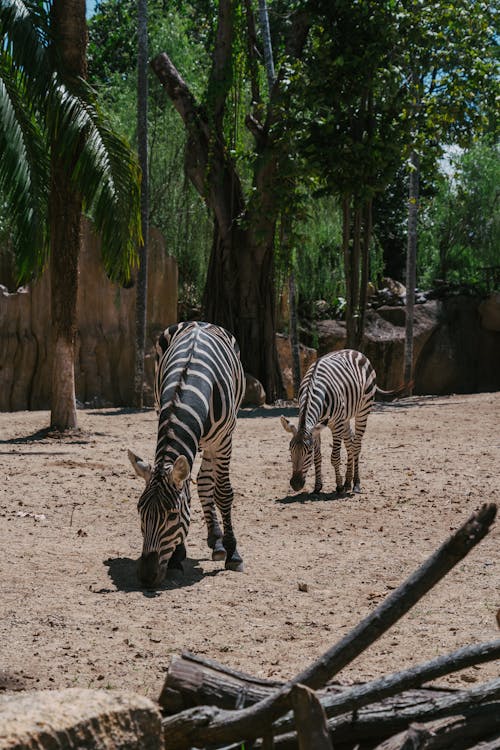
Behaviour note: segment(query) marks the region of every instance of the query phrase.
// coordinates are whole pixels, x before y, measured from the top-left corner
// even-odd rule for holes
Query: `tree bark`
[[[239,175],[224,137],[223,116],[231,81],[231,65],[234,3],[230,0],[219,0],[215,47],[204,106],[197,103],[188,86],[165,53],[158,55],[150,64],[183,120],[187,132],[186,173],[214,215],[214,235],[204,298],[205,318],[226,327],[238,338],[244,368],[263,383],[268,401],[273,401],[284,394],[275,341],[274,247],[276,226],[280,210],[280,194],[283,190],[280,169],[288,148],[287,140],[279,136],[279,127],[288,94],[283,82],[286,70],[280,69],[270,93],[270,99],[265,112],[259,100],[257,80],[252,81],[252,91],[256,99],[252,112],[247,114],[246,123],[255,139],[253,183],[248,199],[244,193]],[[308,10],[291,13],[285,45],[285,57],[295,58],[300,55],[306,41],[310,23]],[[246,2],[247,28],[254,27],[252,7]]]
[[[57,134],[55,132],[51,146],[51,189],[49,201],[50,248],[51,306],[53,348],[52,357],[51,427],[62,431],[77,427],[74,368],[76,324],[76,310],[78,286],[78,264],[81,236],[81,217],[82,201],[71,180],[71,170],[79,155],[77,151],[70,160],[63,163],[57,153]],[[87,30],[85,14],[85,0],[54,0],[51,9],[51,24],[62,75],[86,77],[86,62]]]
[[[144,365],[146,337],[147,303],[148,236],[149,224],[148,175],[148,35],[147,27],[148,21],[147,0],[138,0],[138,50],[137,67],[138,73],[137,96],[137,127],[139,163],[142,175],[141,184],[141,220],[143,243],[139,250],[139,265],[136,282],[136,338],[134,384],[134,405],[141,409],[143,405]]]
[[[263,735],[272,724],[290,708],[290,691],[293,685],[300,683],[315,689],[323,686],[385,632],[460,561],[487,533],[496,516],[496,505],[485,505],[454,533],[438,550],[377,608],[351,631],[310,666],[273,694],[253,706],[233,712],[207,706],[184,711],[164,720],[166,747],[181,750],[192,745],[230,742],[242,738],[252,739]],[[358,706],[370,702],[365,694]]]
[[[416,277],[417,234],[419,189],[419,156],[414,149],[410,156],[409,198],[408,209],[408,239],[406,273],[406,316],[403,382],[410,384],[413,382],[413,344],[414,312]],[[411,384],[407,386],[407,395],[411,395],[413,388]]]

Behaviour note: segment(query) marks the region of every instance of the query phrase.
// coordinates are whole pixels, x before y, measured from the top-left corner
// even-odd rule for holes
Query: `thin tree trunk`
[[[71,169],[80,154],[76,151],[69,163],[61,161],[57,154],[57,132],[51,145],[51,189],[49,201],[51,299],[51,315],[53,344],[52,359],[51,427],[62,431],[77,427],[74,366],[76,326],[76,312],[78,285],[78,263],[81,235],[81,197],[75,190],[70,177]],[[85,14],[85,0],[53,0],[51,11],[51,24],[63,74],[86,77],[86,66],[87,29]]]
[[[289,276],[289,299],[290,321],[290,336],[292,360],[293,385],[294,397],[297,398],[301,379],[300,354],[298,334],[297,313],[296,288],[295,274],[292,270]]]
[[[143,245],[139,249],[139,266],[136,284],[136,337],[134,387],[134,406],[141,408],[143,403],[144,364],[146,337],[147,305],[148,240],[149,221],[148,180],[148,67],[147,0],[138,0],[138,68],[137,113],[138,150],[140,168],[142,173],[141,190],[141,220],[143,239]]]
[[[403,381],[408,384],[407,395],[411,395],[413,388],[413,343],[414,311],[416,276],[417,232],[419,193],[419,156],[414,149],[410,156],[409,198],[408,209],[408,238],[406,272],[406,319]]]
[[[365,325],[367,298],[367,293],[369,274],[369,253],[372,231],[372,201],[368,200],[365,205],[363,211],[363,216],[361,266],[361,276],[359,302],[358,337],[356,349],[362,349]]]
[[[351,202],[349,196],[345,196],[342,203],[343,213],[343,246],[344,269],[346,296],[345,318],[346,328],[346,347],[351,347],[353,342],[352,337],[353,333],[352,329],[353,325],[353,298],[352,267],[351,236]]]
[[[273,54],[268,15],[266,0],[259,0],[259,20],[263,43],[265,65],[268,82],[269,90],[271,90],[275,80],[275,75]]]

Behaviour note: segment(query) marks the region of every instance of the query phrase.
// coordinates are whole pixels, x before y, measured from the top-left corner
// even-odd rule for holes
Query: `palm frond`
[[[48,245],[46,225],[49,165],[46,143],[43,133],[26,99],[26,86],[22,73],[15,69],[7,53],[3,53],[0,59],[0,183],[9,202],[10,216],[14,231],[14,245],[17,249],[18,267],[20,274],[19,282],[26,281],[33,272],[38,273],[42,268],[47,257]]]

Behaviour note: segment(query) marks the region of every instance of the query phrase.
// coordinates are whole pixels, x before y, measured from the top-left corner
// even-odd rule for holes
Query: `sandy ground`
[[[275,408],[243,411],[235,434],[232,475],[235,492],[234,523],[246,573],[229,572],[210,560],[195,487],[186,569],[155,592],[140,591],[135,578],[135,562],[142,549],[136,505],[142,485],[127,461],[127,447],[151,460],[156,438],[156,416],[153,410],[91,410],[79,412],[81,432],[62,440],[47,435],[48,412],[0,413],[0,547],[1,553],[0,688],[12,690],[79,686],[130,689],[157,699],[172,655],[185,648],[261,677],[288,678],[309,664],[374,608],[482,503],[500,500],[500,393],[412,399],[377,406],[369,419],[361,459],[362,494],[348,497],[294,495],[289,489],[288,439]],[[465,645],[500,637],[495,615],[500,605],[500,521],[487,538],[404,618],[337,678],[346,683],[368,679],[409,666]],[[500,673],[498,662],[460,672],[440,682],[457,686],[491,679]],[[323,439],[325,490],[334,491],[334,473],[329,461],[330,438]]]

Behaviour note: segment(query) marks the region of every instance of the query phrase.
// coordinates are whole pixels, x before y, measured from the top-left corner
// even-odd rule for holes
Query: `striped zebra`
[[[297,491],[303,488],[307,472],[314,459],[315,478],[314,493],[320,492],[322,488],[320,428],[327,426],[331,429],[333,440],[331,462],[335,469],[337,493],[349,491],[352,484],[355,492],[360,492],[359,461],[362,439],[365,431],[368,417],[377,390],[375,371],[367,357],[355,350],[343,349],[323,356],[310,366],[301,383],[299,391],[299,411],[298,428],[281,415],[281,422],[285,430],[291,433],[290,449],[293,473],[290,482],[291,488]],[[341,481],[340,456],[342,439],[347,451],[347,463],[345,481]],[[354,434],[350,425],[350,419],[354,419]]]
[[[190,521],[190,477],[195,456],[199,449],[202,453],[201,467],[196,481],[208,532],[207,542],[215,560],[225,559],[225,567],[232,570],[243,570],[243,561],[237,550],[231,519],[233,493],[229,476],[232,441],[239,406],[243,397],[245,381],[237,344],[233,336],[221,327],[201,322],[186,322],[169,327],[158,338],[156,349],[155,401],[159,414],[157,444],[153,468],[129,450],[129,458],[137,474],[145,480],[146,486],[138,502],[143,540],[142,554],[138,564],[138,578],[145,587],[159,586],[168,568],[181,568],[186,555],[185,541]],[[216,507],[222,516],[223,534],[220,527]]]

